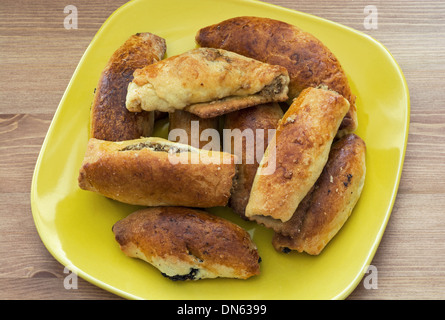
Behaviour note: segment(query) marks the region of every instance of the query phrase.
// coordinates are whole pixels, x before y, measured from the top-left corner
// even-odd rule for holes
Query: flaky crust
[[[156,110],[170,112],[177,110],[185,110],[204,118],[214,117],[223,114],[258,104],[274,101],[285,101],[287,97],[289,79],[287,70],[280,66],[274,66],[224,50],[207,48],[197,48],[176,56],[171,57],[157,63],[135,71],[133,81],[129,84],[126,103],[127,109],[133,112]]]
[[[246,217],[252,217],[256,215],[269,216],[275,219],[279,219],[284,222],[290,219],[300,203],[317,180],[327,161],[331,145],[341,122],[349,107],[348,101],[339,94],[329,90],[311,88],[307,88],[294,101],[281,120],[276,131],[275,138],[271,140],[258,169],[255,177],[246,211]],[[270,170],[275,164],[275,169],[271,174]]]
[[[350,108],[339,130],[341,134],[353,132],[357,126],[357,121],[355,101],[355,97],[352,93],[346,76],[339,62],[332,52],[320,41],[312,35],[293,25],[280,21],[267,18],[242,16],[226,20],[199,30],[196,36],[197,43],[204,47],[220,48],[231,51],[271,64],[284,66],[288,70],[290,78],[289,91],[290,100],[296,98],[306,87],[316,87],[323,85],[343,95],[350,103]]]
[[[150,33],[138,33],[130,37],[119,49],[114,52],[102,73],[96,90],[90,117],[90,137],[103,140],[116,141],[135,139],[145,136],[150,136],[153,130],[154,116],[152,112],[142,112],[134,113],[130,112],[126,109],[125,102],[128,84],[133,80],[133,72],[137,69],[161,60],[166,52],[166,44],[164,39]]]
[[[169,140],[190,145],[197,148],[202,148],[212,142],[212,137],[207,137],[205,130],[210,129],[215,130],[215,132],[219,134],[219,117],[209,118],[201,118],[189,112],[181,110],[177,110],[174,112],[169,114]],[[181,136],[176,136],[172,130],[176,129],[182,130]],[[181,141],[183,138],[187,138],[187,141]],[[192,125],[194,129],[192,131]],[[208,138],[211,141],[207,141]]]
[[[361,194],[364,185],[366,170],[366,149],[365,142],[355,134],[349,134],[333,144],[327,164],[310,194],[305,199],[290,221],[282,224],[273,239],[273,246],[280,251],[296,250],[300,252],[306,252],[313,255],[318,255],[338,232],[350,216]]]
[[[283,112],[278,103],[269,103],[241,110],[225,115],[224,128],[233,131],[239,129],[241,134],[246,130],[251,130],[255,145],[246,145],[246,136],[238,136],[238,141],[235,142],[233,138],[230,143],[231,153],[239,155],[238,159],[242,162],[238,165],[238,169],[231,197],[229,201],[229,205],[233,211],[246,220],[245,211],[249,198],[251,189],[257,169],[261,160],[257,154],[256,142],[263,138],[263,153],[268,146],[269,136],[269,130],[276,130],[279,120],[283,117]],[[263,135],[257,138],[257,134]]]
[[[259,256],[255,245],[246,231],[232,222],[200,210],[178,207],[156,207],[138,211],[117,222],[113,227],[113,231],[122,251],[128,256],[142,259],[157,268],[166,276],[173,280],[194,280],[221,277],[245,279],[260,273]]]
[[[129,204],[151,206],[179,206],[204,207],[223,206],[227,204],[236,170],[235,157],[229,153],[219,152],[204,152],[186,145],[176,143],[160,138],[147,138],[115,142],[99,140],[93,138],[89,140],[85,157],[80,170],[78,180],[80,188],[98,193],[110,198]],[[184,156],[183,161],[175,156]]]

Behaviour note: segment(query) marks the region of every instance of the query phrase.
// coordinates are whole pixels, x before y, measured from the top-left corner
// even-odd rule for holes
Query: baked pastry
[[[319,40],[311,34],[293,25],[273,19],[257,17],[242,16],[226,20],[199,30],[196,36],[197,43],[203,47],[219,48],[235,52],[270,64],[283,66],[288,70],[290,78],[289,89],[290,102],[299,95],[304,88],[311,87],[317,87],[321,85],[337,92],[344,96],[350,103],[350,108],[339,129],[339,136],[355,131],[357,124],[355,97],[351,91],[347,77],[339,61],[329,49]]]
[[[224,149],[226,152],[229,145],[233,154],[237,155],[238,160],[240,161],[235,179],[231,197],[229,200],[229,205],[235,213],[246,220],[245,211],[248,202],[253,181],[262,156],[268,145],[268,142],[275,132],[279,121],[283,117],[283,112],[278,103],[269,103],[248,108],[227,114],[224,121],[224,129],[229,130],[235,133],[231,135],[231,141],[224,141]]]
[[[347,220],[360,197],[364,185],[366,169],[365,159],[366,155],[366,149],[365,142],[355,134],[349,134],[333,144],[328,161],[313,190],[300,205],[292,218],[288,221],[281,224],[273,238],[272,243],[276,250],[287,252],[291,250],[303,251],[313,255],[318,255],[338,232]]]
[[[160,110],[158,111],[173,112],[177,110],[184,110],[192,113],[202,118],[212,118],[230,112],[262,103],[287,100],[288,85],[289,79],[287,70],[283,67],[271,65],[224,50],[207,48],[197,48],[176,56],[171,57],[141,69],[135,70],[133,81],[129,84],[126,102],[127,109],[133,112]]]
[[[210,142],[216,142],[211,139],[217,139],[218,146],[220,146],[219,136],[219,117],[209,118],[201,118],[184,110],[178,110],[172,113],[169,113],[169,140],[190,145],[197,148],[201,148],[206,147]],[[210,133],[207,129],[211,129]]]
[[[128,84],[133,80],[133,72],[137,69],[161,60],[166,52],[166,44],[164,39],[151,33],[138,33],[133,35],[117,50],[113,54],[102,72],[98,85],[96,89],[90,115],[90,137],[103,140],[116,141],[135,139],[152,134],[154,122],[154,113],[145,111],[136,113],[129,112],[126,108],[125,103]]]
[[[142,259],[160,270],[163,275],[173,280],[194,280],[220,277],[245,279],[260,274],[260,258],[256,246],[246,231],[237,225],[227,220],[204,211],[181,207],[155,207],[137,211],[116,223],[112,229],[121,249],[127,256]]]
[[[279,219],[284,222],[290,219],[301,201],[305,197],[320,175],[327,161],[331,145],[341,122],[349,107],[349,103],[344,97],[333,91],[313,88],[306,88],[294,101],[281,120],[276,131],[275,138],[270,141],[258,169],[253,183],[249,201],[246,210],[246,216],[250,218],[255,215],[270,216],[275,219]]]
[[[80,169],[78,181],[80,188],[98,193],[115,200],[129,204],[149,206],[179,206],[202,207],[225,206],[229,198],[236,170],[235,157],[229,153],[219,152],[205,152],[187,145],[172,142],[161,138],[151,137],[139,139],[116,142],[100,140],[93,138],[89,140],[84,160]]]

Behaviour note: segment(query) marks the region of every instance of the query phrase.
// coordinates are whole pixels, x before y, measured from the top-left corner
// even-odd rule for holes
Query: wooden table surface
[[[64,289],[64,267],[53,258],[42,243],[34,225],[30,205],[30,192],[32,175],[41,146],[57,106],[84,51],[104,21],[126,1],[48,0],[43,1],[1,0],[0,7],[0,213],[0,289],[0,299],[122,299],[79,278],[77,289]],[[445,299],[445,4],[443,0],[419,1],[379,1],[343,0],[339,1],[285,0],[270,0],[269,2],[329,19],[367,33],[385,45],[401,66],[409,86],[411,101],[410,131],[404,166],[397,199],[383,238],[372,262],[378,272],[377,289],[367,289],[362,281],[348,299]],[[78,29],[64,29],[64,7],[71,4],[78,8]],[[374,4],[378,10],[378,28],[367,30],[364,25],[364,7]]]

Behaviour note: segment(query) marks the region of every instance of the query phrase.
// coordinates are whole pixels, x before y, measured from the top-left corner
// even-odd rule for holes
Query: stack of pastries
[[[243,219],[260,224],[274,231],[272,245],[279,252],[295,251],[318,255],[343,226],[357,203],[364,185],[366,148],[363,140],[354,133],[357,123],[355,99],[339,61],[323,43],[310,34],[290,24],[272,19],[255,17],[236,17],[199,30],[196,35],[197,48],[165,59],[166,41],[152,33],[139,33],[132,36],[112,55],[100,78],[91,110],[90,137],[78,179],[79,187],[121,202],[145,207],[117,222],[112,228],[115,238],[125,255],[146,260],[171,280],[192,280],[221,277],[244,279],[260,274],[258,249],[247,231],[232,222],[208,213],[205,208],[227,206]],[[223,147],[223,151],[207,150],[205,141],[193,141],[192,123],[199,125],[198,137],[211,130],[249,130],[257,135],[262,134],[262,145],[252,146],[265,151],[251,162],[247,143],[240,143],[241,151]],[[152,137],[155,119],[168,116],[170,133],[180,128],[188,141]]]

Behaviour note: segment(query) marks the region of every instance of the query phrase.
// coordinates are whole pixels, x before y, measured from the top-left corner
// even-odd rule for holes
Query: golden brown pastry
[[[283,67],[271,65],[224,50],[207,48],[198,48],[164,60],[135,71],[133,81],[129,84],[126,102],[127,109],[133,112],[160,110],[158,111],[173,112],[177,110],[185,110],[203,118],[213,117],[262,103],[287,100],[288,85],[289,79],[287,70]]]
[[[291,250],[303,251],[313,255],[318,255],[338,232],[347,220],[360,197],[364,185],[366,169],[365,157],[366,149],[364,141],[355,134],[349,134],[333,144],[327,164],[312,191],[300,205],[292,218],[279,226],[272,243],[276,250],[287,252]]]
[[[196,210],[182,207],[155,207],[137,211],[116,223],[112,229],[121,249],[127,256],[142,259],[160,270],[163,275],[173,280],[194,280],[220,277],[245,279],[260,274],[260,258],[256,246],[246,231],[237,225],[227,220],[200,210]]]
[[[93,138],[89,140],[85,157],[81,167],[78,180],[80,188],[98,193],[110,198],[129,204],[149,206],[179,206],[204,207],[223,206],[227,204],[236,170],[235,157],[229,153],[219,152],[205,152],[187,145],[176,143],[160,138],[151,137],[117,142],[104,141]]]
[[[322,85],[343,95],[350,103],[350,108],[341,125],[339,135],[353,132],[357,126],[357,119],[355,101],[355,97],[351,92],[347,77],[340,63],[331,51],[317,38],[293,25],[284,22],[266,18],[242,16],[226,20],[199,30],[196,36],[197,43],[203,47],[219,48],[235,52],[270,64],[283,66],[288,70],[290,78],[289,91],[290,101],[298,96],[302,90],[308,87],[317,87]]]
[[[229,201],[229,205],[233,211],[246,220],[245,211],[249,198],[252,185],[259,163],[263,157],[256,153],[260,151],[256,148],[256,143],[263,142],[260,147],[262,153],[266,150],[270,136],[269,133],[273,135],[279,121],[283,117],[283,112],[278,103],[269,103],[248,108],[227,114],[224,121],[224,129],[234,132],[230,145],[232,154],[236,154],[241,162],[238,166],[238,169],[233,188],[232,195]],[[239,130],[239,135],[236,134],[235,130]],[[251,142],[246,143],[247,139]],[[234,141],[236,137],[238,141]],[[241,150],[234,150],[236,148]]]
[[[205,129],[211,129],[215,131],[211,131],[218,134],[218,138],[219,140],[219,117],[209,118],[201,118],[184,110],[178,110],[172,113],[169,113],[169,140],[190,145],[197,148],[204,148],[215,136],[215,134],[211,135],[206,135]],[[173,134],[175,129],[182,130],[179,135]],[[180,141],[185,139],[188,141]],[[220,143],[218,139],[218,146]]]
[[[154,116],[153,112],[144,112],[132,113],[127,110],[125,104],[128,84],[133,80],[133,72],[137,69],[161,60],[166,52],[166,44],[164,39],[150,33],[138,33],[130,37],[119,49],[114,52],[102,73],[96,89],[90,117],[90,137],[103,140],[116,141],[135,139],[145,136],[150,136],[153,130]]]
[[[306,88],[294,101],[279,123],[275,136],[270,142],[258,169],[254,180],[248,204],[246,208],[246,216],[251,217],[256,215],[269,216],[275,219],[279,219],[284,222],[290,219],[301,201],[305,197],[320,175],[327,161],[331,145],[341,122],[349,107],[348,101],[339,94],[329,90],[310,88]]]

